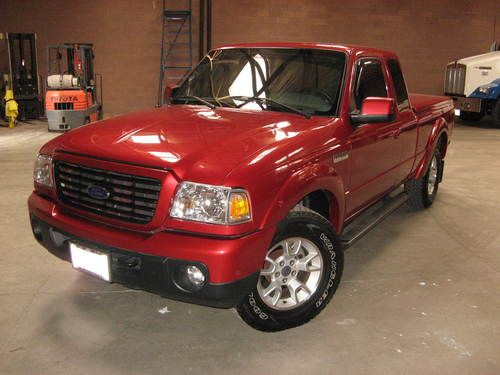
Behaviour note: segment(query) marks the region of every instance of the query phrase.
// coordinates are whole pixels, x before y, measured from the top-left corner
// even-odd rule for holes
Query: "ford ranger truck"
[[[210,51],[179,86],[166,89],[168,103],[162,107],[109,119],[75,129],[48,142],[41,149],[35,163],[33,192],[28,201],[33,236],[53,254],[72,263],[73,267],[109,282],[146,290],[172,299],[221,308],[235,308],[246,323],[261,331],[277,331],[304,324],[324,309],[336,291],[342,275],[345,250],[404,202],[419,210],[433,205],[443,174],[444,160],[454,124],[454,110],[451,98],[408,94],[396,54],[376,49],[326,44],[234,44]]]
[[[449,63],[446,68],[444,89],[445,95],[449,96],[454,100],[456,113],[462,120],[475,122],[480,120],[486,115],[491,115],[494,123],[496,127],[500,128],[500,51],[492,51],[488,53],[465,58]]]

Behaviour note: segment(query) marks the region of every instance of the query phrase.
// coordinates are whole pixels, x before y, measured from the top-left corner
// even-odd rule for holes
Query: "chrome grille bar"
[[[458,95],[463,96],[465,88],[466,66],[462,64],[452,63],[447,66],[445,76],[444,90],[445,94],[450,95]]]
[[[56,161],[54,169],[58,196],[64,203],[79,209],[103,216],[134,223],[146,224],[151,221],[154,216],[158,201],[162,183],[157,179],[114,172],[60,161]],[[109,197],[102,199],[97,199],[89,194],[90,186],[98,186],[109,192]]]

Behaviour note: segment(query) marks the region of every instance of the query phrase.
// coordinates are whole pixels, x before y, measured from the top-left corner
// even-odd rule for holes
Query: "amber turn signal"
[[[229,199],[229,221],[234,223],[235,222],[247,221],[251,218],[250,205],[247,193],[237,191],[239,192],[232,192]]]

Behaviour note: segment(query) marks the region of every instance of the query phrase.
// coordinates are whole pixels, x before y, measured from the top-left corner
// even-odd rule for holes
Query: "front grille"
[[[157,206],[161,184],[157,179],[132,175],[87,167],[59,161],[55,163],[54,171],[58,196],[65,204],[100,215],[128,222],[146,224],[152,220]],[[97,197],[88,193],[95,190],[99,192],[106,192],[106,196]]]
[[[74,108],[73,102],[57,102],[59,103],[54,103],[54,109],[57,110],[73,110]]]
[[[446,71],[445,77],[444,90],[445,94],[452,95],[464,95],[465,86],[466,70],[466,66],[462,64],[452,63],[447,66]]]

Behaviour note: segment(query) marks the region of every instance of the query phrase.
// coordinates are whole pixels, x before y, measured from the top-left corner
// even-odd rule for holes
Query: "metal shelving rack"
[[[185,9],[169,9],[167,6],[167,0],[163,0],[163,16],[162,37],[161,54],[158,99],[157,106],[164,104],[164,92],[165,88],[168,83],[177,83],[191,70],[193,65],[192,41],[192,0],[188,0]]]

